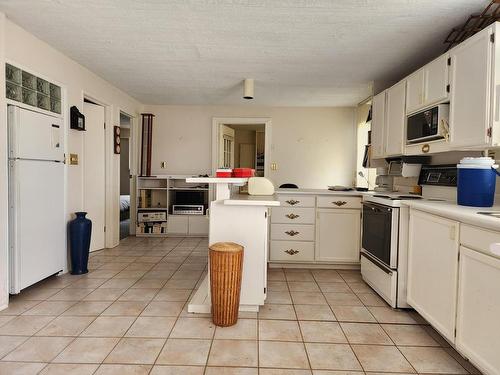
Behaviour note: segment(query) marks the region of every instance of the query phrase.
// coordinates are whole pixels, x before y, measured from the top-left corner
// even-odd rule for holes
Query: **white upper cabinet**
[[[449,67],[448,62],[450,54],[446,53],[425,66],[424,69],[424,105],[426,106],[447,100],[449,95]]]
[[[422,68],[406,78],[406,113],[414,112],[424,106],[424,72],[423,68]]]
[[[385,114],[386,99],[386,95],[385,91],[373,97],[372,104],[371,138],[371,158],[375,159],[379,158],[383,158],[385,155],[384,146],[385,122],[386,112]]]
[[[406,98],[406,81],[402,81],[393,86],[386,91],[386,111],[385,134],[385,156],[398,156],[403,154],[404,147],[406,116],[405,110]]]
[[[406,114],[412,113],[436,103],[442,102],[447,100],[449,95],[448,91],[449,87],[449,70],[448,62],[449,54],[445,54],[434,60],[406,78],[407,82]]]
[[[491,98],[492,84],[492,57],[493,47],[492,38],[493,28],[490,27],[468,39],[450,51],[451,61],[451,90],[450,113],[450,143],[452,147],[481,147],[490,145],[490,129],[492,118],[491,109],[492,102]]]

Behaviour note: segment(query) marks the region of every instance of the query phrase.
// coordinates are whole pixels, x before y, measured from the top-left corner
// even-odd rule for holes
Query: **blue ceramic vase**
[[[71,264],[71,274],[78,275],[88,273],[88,263],[90,244],[92,224],[91,220],[85,217],[87,213],[85,212],[76,212],[76,218],[69,223],[70,246]]]

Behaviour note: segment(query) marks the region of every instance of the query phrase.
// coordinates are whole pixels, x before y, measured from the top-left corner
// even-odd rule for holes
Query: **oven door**
[[[399,208],[396,208],[368,202],[363,202],[363,221],[362,244],[363,251],[367,253],[387,267],[391,269],[397,269],[398,238],[399,220]]]

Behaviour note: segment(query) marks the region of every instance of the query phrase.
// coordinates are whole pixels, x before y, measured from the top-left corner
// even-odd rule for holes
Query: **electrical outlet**
[[[272,171],[276,171],[278,168],[278,167],[277,163],[273,162],[272,164],[271,162],[271,169]]]
[[[167,164],[167,162],[166,161],[162,161],[161,164],[161,168],[164,169],[166,168]]]

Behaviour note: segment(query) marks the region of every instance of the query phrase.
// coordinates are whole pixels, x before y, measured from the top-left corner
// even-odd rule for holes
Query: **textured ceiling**
[[[467,16],[482,9],[489,0],[149,0],[0,0],[0,9],[13,21],[128,93],[145,104],[248,104],[296,106],[328,106],[353,105],[369,95],[373,81],[389,81],[402,76],[443,51],[442,41],[451,28],[465,21]],[[255,79],[255,99],[250,103],[242,99],[241,80],[247,77]]]

